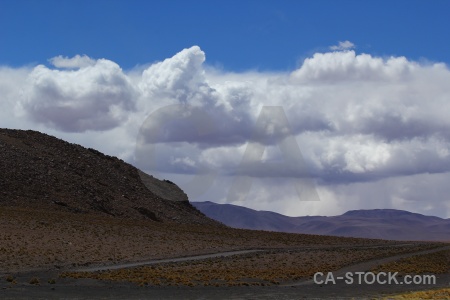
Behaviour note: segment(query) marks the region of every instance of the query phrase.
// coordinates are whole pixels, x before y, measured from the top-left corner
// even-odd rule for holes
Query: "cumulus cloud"
[[[81,132],[89,130],[106,130],[118,126],[128,117],[128,113],[134,110],[136,93],[134,88],[129,79],[122,71],[118,65],[111,61],[102,58],[94,62],[89,58],[91,64],[85,65],[79,62],[81,58],[76,58],[54,62],[55,65],[72,66],[77,65],[79,70],[66,70],[50,69],[42,65],[37,66],[30,72],[24,96],[20,103],[24,111],[35,121],[64,131],[75,132]]]
[[[197,97],[202,100],[206,100],[203,94],[208,93],[210,89],[205,82],[204,73],[202,65],[205,60],[205,54],[197,45],[188,49],[185,49],[171,58],[155,64],[151,66],[142,73],[142,79],[139,86],[144,95],[148,98],[162,97],[166,98],[175,99],[181,103],[192,102]]]
[[[95,65],[96,61],[93,59],[85,55],[81,56],[77,55],[71,58],[65,57],[64,57],[60,55],[49,59],[50,63],[57,68],[81,68],[90,66]]]
[[[347,50],[355,48],[355,45],[351,42],[347,40],[345,41],[341,41],[337,44],[339,45],[335,45],[328,47],[331,49],[329,50],[338,51]]]
[[[445,64],[423,64],[400,57],[383,58],[354,52],[352,43],[345,41],[332,48],[333,52],[317,53],[306,59],[300,67],[292,72],[270,73],[253,72],[227,73],[205,66],[206,54],[197,46],[185,49],[171,57],[140,70],[124,71],[112,61],[81,56],[70,58],[59,56],[50,60],[54,68],[40,66],[20,69],[0,68],[0,89],[5,127],[12,124],[37,128],[121,157],[149,172],[180,183],[193,200],[229,201],[229,190],[238,175],[253,179],[247,197],[236,198],[234,203],[295,214],[341,213],[348,209],[386,207],[411,209],[423,197],[429,192],[432,197],[421,211],[450,216],[450,207],[443,205],[446,189],[445,179],[450,175],[450,122],[448,117],[450,93],[450,72]],[[310,203],[298,202],[298,194],[292,182],[307,177],[315,183],[321,201]]]
[[[359,185],[363,183],[379,185],[395,178],[405,178],[427,174],[446,174],[450,169],[448,153],[450,124],[441,108],[449,106],[442,100],[450,96],[450,91],[444,82],[450,79],[450,73],[444,64],[422,65],[402,57],[382,58],[347,50],[327,53],[317,53],[304,61],[300,68],[290,73],[272,74],[229,74],[205,73],[205,69],[197,65],[188,72],[190,78],[196,78],[196,85],[184,85],[184,95],[197,95],[185,98],[187,104],[203,103],[194,119],[209,118],[209,132],[202,141],[199,131],[185,121],[179,126],[166,129],[164,142],[188,142],[191,158],[204,169],[217,170],[224,176],[235,176],[238,169],[242,172],[242,161],[247,145],[263,133],[271,137],[262,141],[265,148],[263,162],[247,166],[243,173],[263,181],[270,177],[274,180],[287,176],[295,179],[300,173],[293,173],[271,162],[282,162],[285,158],[279,148],[286,132],[276,118],[269,118],[263,127],[255,126],[263,105],[277,105],[283,108],[288,118],[289,132],[294,135],[306,161],[306,172],[320,185],[327,195],[333,195],[333,189],[349,184]],[[390,196],[379,196],[385,207],[391,207],[396,201],[392,191]],[[177,143],[177,152],[189,149]],[[169,167],[160,166],[159,171],[168,171]],[[363,195],[361,189],[349,189]],[[175,151],[165,148],[165,155]],[[183,115],[174,111],[173,117]],[[172,165],[169,171],[177,172]],[[185,112],[193,108],[185,106]],[[266,195],[274,195],[269,189]],[[335,195],[334,199],[343,199]],[[185,117],[177,118],[186,121]],[[222,200],[227,201],[224,194]]]
[[[338,83],[344,81],[378,81],[382,82],[407,80],[414,70],[418,66],[415,62],[410,62],[404,57],[392,57],[386,60],[382,58],[377,58],[367,54],[356,55],[355,51],[344,51],[324,53],[317,53],[311,58],[306,59],[300,69],[293,72],[291,77],[294,81],[306,83]]]

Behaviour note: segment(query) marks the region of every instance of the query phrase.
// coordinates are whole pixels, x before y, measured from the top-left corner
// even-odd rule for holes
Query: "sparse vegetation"
[[[393,299],[391,300],[400,299],[416,300],[432,299],[441,300],[450,299],[450,288],[445,288],[441,289],[429,290],[425,291],[411,292],[393,295],[383,298],[387,300]]]
[[[428,254],[418,255],[381,265],[372,270],[375,272],[398,272],[401,274],[421,274],[425,273],[438,274],[449,273],[450,269],[450,250],[445,250],[441,251]]]
[[[40,283],[39,279],[35,277],[31,278],[31,279],[29,283],[33,285],[39,285]]]
[[[226,257],[179,263],[168,263],[129,269],[95,272],[68,272],[61,275],[62,277],[85,278],[90,278],[102,280],[125,281],[133,282],[140,285],[158,285],[207,286],[264,286],[277,285],[283,282],[292,282],[312,277],[318,271],[325,272],[337,270],[347,265],[367,260],[420,250],[424,245],[414,247],[384,247],[372,249],[356,248],[339,249],[328,248],[312,250],[270,250],[265,252]]]
[[[176,257],[245,249],[287,249],[311,245],[318,246],[342,245],[349,246],[385,244],[390,246],[399,242],[350,238],[242,230],[222,227],[207,227],[200,225],[184,225],[143,220],[124,219],[88,214],[76,214],[68,212],[42,210],[14,207],[3,207],[0,211],[0,223],[2,227],[0,234],[0,259],[4,271],[11,272],[39,267],[70,266],[79,266],[107,262],[110,257],[112,261],[140,261],[150,259]],[[424,244],[429,246],[434,244]]]

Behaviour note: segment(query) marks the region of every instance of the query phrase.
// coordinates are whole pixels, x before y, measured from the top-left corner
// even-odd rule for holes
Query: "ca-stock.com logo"
[[[301,150],[292,132],[288,119],[284,110],[281,106],[263,106],[248,137],[245,150],[239,164],[232,173],[225,176],[232,176],[231,184],[227,193],[227,203],[236,200],[244,200],[250,192],[255,177],[248,175],[264,168],[275,169],[282,173],[284,178],[288,178],[295,188],[299,201],[320,201],[313,179],[306,166]],[[175,150],[184,140],[200,146],[221,133],[222,124],[217,124],[215,119],[211,112],[203,108],[186,104],[175,104],[160,108],[148,115],[140,128],[136,142],[135,155],[136,164],[142,169],[156,177],[163,172],[161,167],[163,163],[158,154],[162,153],[168,149]],[[191,199],[195,199],[208,191],[221,174],[221,170],[203,165],[190,172],[190,181],[183,184],[183,188]],[[263,161],[263,155],[267,145],[278,146],[284,161],[269,164]],[[275,138],[273,133],[275,129],[279,131]],[[172,172],[166,168],[164,172]]]

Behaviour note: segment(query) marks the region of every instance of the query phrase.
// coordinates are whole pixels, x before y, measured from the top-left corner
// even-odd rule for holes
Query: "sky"
[[[450,117],[450,40],[450,1],[185,1],[22,1],[0,0],[0,127],[36,130],[116,156],[159,178],[174,181],[186,191],[191,201],[210,201],[240,205],[260,210],[269,210],[293,216],[310,215],[337,215],[353,209],[394,208],[450,219]]]

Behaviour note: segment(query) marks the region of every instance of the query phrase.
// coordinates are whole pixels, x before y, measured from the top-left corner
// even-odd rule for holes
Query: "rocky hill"
[[[39,132],[7,129],[0,129],[0,206],[15,206],[31,208],[69,211],[75,213],[93,213],[127,218],[148,219],[158,222],[170,222],[200,224],[221,225],[205,216],[189,203],[187,196],[178,186],[167,180],[159,180],[142,172],[133,166],[115,157],[105,155],[94,149],[88,149]]]

